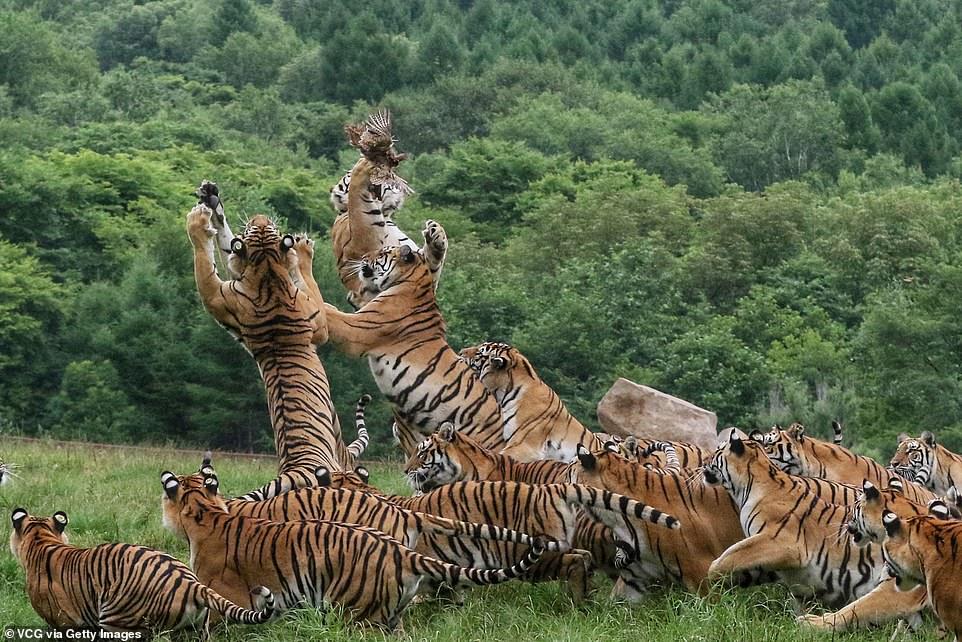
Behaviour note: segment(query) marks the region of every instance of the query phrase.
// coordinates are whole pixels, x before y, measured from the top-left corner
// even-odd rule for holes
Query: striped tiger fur
[[[703,469],[702,476],[706,484],[724,487],[734,499],[746,539],[731,546],[711,564],[708,575],[709,579],[758,568],[775,571],[794,593],[813,595],[830,607],[840,607],[868,593],[884,578],[880,547],[871,543],[858,547],[847,534],[847,527],[852,517],[852,507],[828,503],[804,484],[804,478],[788,474],[767,457],[762,444],[749,438],[736,429],[730,429],[728,438]]]
[[[279,477],[249,494],[248,499],[263,499],[292,488],[314,484],[314,470],[320,465],[333,468],[349,467],[354,460],[343,440],[331,397],[328,379],[313,342],[326,340],[324,304],[312,275],[309,259],[314,249],[305,238],[298,242],[290,235],[281,236],[273,222],[263,216],[256,216],[246,225],[243,235],[232,240],[232,261],[241,278],[221,281],[213,264],[211,210],[201,203],[188,214],[187,228],[193,245],[195,281],[203,304],[215,319],[240,341],[256,361],[265,385],[279,461]],[[297,287],[291,272],[301,274],[302,287]]]
[[[618,567],[629,564],[634,555],[623,536],[629,518],[645,520],[667,529],[679,528],[680,524],[675,518],[628,497],[577,484],[525,484],[509,481],[463,481],[445,485],[423,495],[413,497],[381,495],[405,508],[465,521],[487,521],[525,532],[535,532],[573,546],[579,537],[579,511],[611,529],[618,549]],[[574,599],[580,600],[588,590],[588,570],[585,566],[592,556],[587,552],[573,548],[562,556],[548,556],[528,579],[542,581],[564,578]],[[368,484],[361,473],[334,473],[318,470],[320,484],[342,487],[351,485],[370,492],[379,492]],[[477,546],[470,554],[479,556],[472,562],[471,566],[488,566],[512,553],[496,542],[477,542]],[[443,559],[452,554],[452,543],[427,536],[418,546]],[[457,554],[466,554],[463,545]]]
[[[322,520],[356,524],[376,529],[393,537],[406,546],[414,549],[419,538],[425,533],[448,537],[511,542],[530,547],[533,541],[527,534],[489,524],[479,524],[447,519],[424,513],[404,509],[385,499],[367,492],[343,488],[307,487],[290,491],[265,501],[251,501],[223,498],[229,515],[257,518],[277,522]],[[208,461],[197,474],[175,477],[181,488],[203,489],[205,478],[217,476]],[[556,542],[545,542],[547,551],[563,551],[567,547]]]
[[[497,401],[484,387],[471,369],[447,344],[445,323],[437,304],[431,276],[424,257],[405,246],[384,249],[363,259],[368,271],[361,278],[381,293],[354,314],[348,314],[326,305],[327,326],[330,340],[338,349],[352,356],[366,356],[377,385],[392,405],[399,422],[419,432],[428,432],[445,422],[451,422],[488,448],[500,450],[505,444],[504,424]]]
[[[844,447],[806,435],[804,425],[795,423],[785,430],[775,427],[767,433],[753,432],[751,438],[762,446],[769,457],[781,470],[790,474],[829,479],[859,487],[865,479],[879,487],[885,487],[892,475],[891,471],[869,457],[859,455]],[[919,504],[925,504],[936,495],[919,484],[906,480],[904,484],[906,497]]]
[[[914,628],[921,623],[921,611],[925,608],[927,601],[925,589],[921,587],[905,592],[898,591],[893,578],[886,578],[870,592],[836,612],[819,615],[812,614],[799,616],[799,622],[815,628],[839,631],[875,624],[897,618],[909,619]],[[885,511],[893,512],[904,518],[926,514],[930,508],[911,501],[904,497],[900,478],[894,477],[888,489],[880,489],[870,482],[865,481],[858,499],[853,508],[852,515],[847,527],[854,543],[860,547],[870,542],[881,546],[886,536],[882,516]]]
[[[205,477],[203,488],[182,487],[173,473],[165,472],[162,476],[164,490],[163,517],[165,527],[190,543],[192,565],[197,575],[222,594],[238,601],[244,599],[248,586],[255,578],[273,591],[278,610],[286,610],[302,604],[323,608],[334,606],[343,608],[351,619],[368,622],[392,630],[399,625],[401,615],[425,578],[453,586],[494,584],[521,576],[539,559],[545,548],[543,539],[535,538],[523,559],[509,568],[486,570],[457,566],[417,553],[390,536],[372,528],[339,522],[314,520],[280,523],[254,518],[230,515],[217,492],[217,477]]]
[[[569,461],[575,457],[579,444],[594,450],[604,445],[601,439],[582,425],[567,409],[560,397],[538,375],[528,359],[517,349],[505,343],[487,342],[476,346],[463,349],[460,354],[477,374],[483,384],[497,399],[504,422],[504,434],[507,440],[503,453],[519,461],[550,459]]]
[[[962,487],[962,456],[951,451],[936,442],[935,434],[925,430],[918,438],[901,435],[897,450],[890,462],[890,467],[898,473],[922,485],[937,494],[943,495],[948,494],[953,487],[957,489]]]
[[[202,639],[207,639],[209,613],[211,609],[228,621],[244,624],[258,624],[267,621],[274,613],[274,597],[264,586],[255,586],[243,600],[256,605],[257,611],[241,608],[198,581],[197,577],[183,563],[160,551],[131,544],[105,544],[89,548],[79,548],[69,545],[65,534],[68,518],[64,512],[57,512],[50,518],[30,516],[24,508],[17,508],[12,513],[11,551],[23,569],[27,580],[27,592],[34,609],[49,626],[56,628],[91,628],[132,631],[148,634],[188,627],[195,627]]]
[[[623,438],[615,436],[610,437],[609,441],[613,442],[619,454],[630,460],[656,469],[670,466],[666,456],[664,448],[670,445],[678,459],[682,470],[693,470],[698,468],[709,460],[712,453],[709,451],[689,442],[667,441],[640,438],[630,435]]]
[[[366,449],[369,443],[369,434],[367,430],[365,418],[365,408],[372,398],[370,394],[363,394],[357,401],[355,409],[355,418],[356,440],[347,446],[347,452],[352,462],[357,461]]]
[[[955,520],[945,520],[929,515],[902,518],[894,512],[886,511],[882,516],[886,537],[883,547],[885,563],[899,590],[910,591],[917,586],[925,587],[928,602],[948,631],[954,634],[956,640],[962,639],[962,593],[959,589],[958,579],[962,574],[962,522]]]
[[[542,460],[531,462],[520,462],[506,455],[482,448],[477,442],[457,431],[453,424],[447,423],[420,444],[405,466],[405,474],[413,489],[420,492],[460,481],[511,481],[532,484],[564,483],[568,481],[572,465],[554,460]],[[597,568],[614,579],[623,572],[629,561],[626,556],[633,557],[626,545],[615,541],[613,532],[607,526],[579,512],[572,547],[589,551]]]

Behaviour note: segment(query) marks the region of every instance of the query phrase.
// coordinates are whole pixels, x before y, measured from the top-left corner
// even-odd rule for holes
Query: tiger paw
[[[195,245],[203,245],[207,243],[209,239],[216,235],[216,230],[211,222],[212,212],[210,208],[202,203],[198,203],[190,212],[187,217],[187,228],[189,236]]]
[[[796,621],[798,624],[821,630],[832,630],[835,628],[833,620],[831,623],[827,617],[813,614],[807,614],[796,617]]]
[[[426,220],[424,228],[422,232],[425,243],[436,256],[442,256],[446,253],[448,245],[448,241],[446,233],[444,229],[440,224],[433,220]]]
[[[301,262],[307,261],[308,263],[313,260],[315,242],[304,234],[295,237],[295,242],[294,249]]]

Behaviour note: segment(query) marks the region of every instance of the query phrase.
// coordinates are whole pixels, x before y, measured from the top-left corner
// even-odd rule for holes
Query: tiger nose
[[[361,269],[361,273],[363,277],[368,278],[372,277],[374,273],[372,268],[368,265],[363,265]]]

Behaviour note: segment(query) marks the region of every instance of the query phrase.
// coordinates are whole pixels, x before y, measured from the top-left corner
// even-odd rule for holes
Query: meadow
[[[393,635],[345,624],[337,614],[304,609],[286,613],[279,619],[260,627],[235,626],[213,630],[212,640],[248,640],[281,641],[307,638],[329,640],[429,640],[466,642],[476,640],[599,640],[660,640],[887,641],[896,629],[894,624],[871,631],[834,635],[802,630],[794,622],[794,599],[780,587],[716,590],[705,599],[674,590],[657,591],[641,605],[614,603],[608,597],[610,582],[596,577],[596,591],[586,603],[575,608],[557,583],[535,585],[517,582],[467,592],[463,606],[429,601],[414,605],[405,614],[403,631]],[[4,516],[3,537],[9,536],[9,513],[19,505],[38,515],[49,515],[58,509],[68,512],[70,542],[83,547],[113,540],[136,543],[163,549],[186,561],[189,557],[186,545],[161,527],[159,472],[168,469],[178,474],[196,470],[200,462],[199,454],[186,451],[105,448],[49,441],[27,442],[9,439],[2,445],[0,456],[19,465],[14,482],[0,488],[0,507]],[[24,574],[6,546],[0,554],[0,622],[5,626],[43,626],[26,597]],[[240,494],[276,474],[273,458],[215,457],[214,461],[224,492]],[[397,463],[371,463],[372,482],[389,492],[407,492]],[[929,620],[914,639],[936,640],[935,625]]]

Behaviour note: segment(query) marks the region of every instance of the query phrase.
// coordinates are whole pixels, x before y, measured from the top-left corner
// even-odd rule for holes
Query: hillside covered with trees
[[[328,190],[355,159],[341,127],[379,105],[393,110],[400,148],[413,154],[401,170],[416,191],[398,218],[411,236],[431,217],[444,224],[452,244],[439,292],[453,347],[501,339],[519,346],[583,422],[594,424],[594,406],[617,375],[629,377],[714,410],[721,425],[760,426],[799,419],[824,436],[831,418],[842,418],[855,445],[876,454],[892,452],[898,431],[934,430],[949,447],[962,442],[962,0],[584,0],[577,2],[469,0],[372,0],[354,4],[322,0],[0,0],[0,431],[71,438],[270,449],[272,442],[261,382],[252,361],[202,309],[194,287],[184,219],[202,177],[218,181],[233,225],[259,211],[318,238],[317,277],[327,300],[346,307],[330,251]],[[320,349],[347,432],[357,396],[376,391],[366,363]],[[373,455],[390,452],[388,408],[382,402],[369,408]]]

